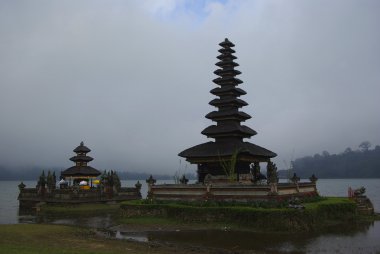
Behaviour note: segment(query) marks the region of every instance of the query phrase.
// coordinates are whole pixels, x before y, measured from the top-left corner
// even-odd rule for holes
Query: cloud
[[[101,168],[113,168],[137,171],[172,173],[178,168],[178,151],[208,140],[199,132],[212,123],[203,116],[214,109],[207,103],[214,98],[209,92],[215,86],[212,82],[219,42],[227,37],[235,43],[243,88],[248,94],[242,98],[249,103],[243,110],[254,117],[245,124],[259,132],[250,141],[279,153],[277,161],[281,168],[283,159],[289,160],[294,149],[296,157],[328,150],[333,153],[342,151],[348,146],[355,148],[362,140],[369,140],[374,144],[380,144],[378,114],[380,85],[380,66],[379,3],[374,1],[243,1],[165,1],[115,1],[1,1],[0,6],[0,164],[7,165],[70,166],[71,151],[82,139],[93,150],[94,166]]]

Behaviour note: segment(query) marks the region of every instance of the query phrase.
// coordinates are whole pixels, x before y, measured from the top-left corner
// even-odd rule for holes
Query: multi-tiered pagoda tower
[[[68,178],[74,180],[74,182],[78,182],[82,180],[89,180],[95,178],[101,174],[98,170],[90,166],[88,166],[88,163],[94,159],[86,154],[92,151],[86,146],[84,145],[83,141],[82,141],[79,146],[74,149],[73,152],[77,154],[69,159],[75,163],[75,165],[63,171],[61,174],[64,178]]]
[[[219,109],[208,114],[205,117],[217,123],[204,129],[202,134],[215,139],[215,141],[201,144],[182,151],[178,156],[185,157],[191,164],[198,164],[198,181],[203,182],[206,175],[209,174],[215,176],[226,175],[225,162],[236,158],[236,168],[237,180],[239,180],[239,174],[245,174],[250,172],[250,163],[269,162],[271,158],[276,156],[276,154],[266,149],[251,143],[242,141],[245,138],[249,138],[258,132],[240,123],[252,117],[238,109],[249,104],[238,98],[247,93],[236,86],[244,82],[235,77],[242,73],[234,68],[240,65],[233,61],[238,58],[232,54],[236,52],[232,49],[235,45],[227,39],[218,45],[222,47],[219,51],[221,54],[217,57],[220,61],[215,64],[219,67],[214,73],[220,76],[212,81],[220,87],[212,89],[210,92],[219,97],[211,101],[209,104]]]

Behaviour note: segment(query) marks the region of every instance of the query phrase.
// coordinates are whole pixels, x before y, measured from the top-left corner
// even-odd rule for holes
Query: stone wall
[[[148,198],[159,200],[181,200],[194,201],[207,200],[248,202],[254,200],[258,200],[281,199],[293,197],[314,196],[318,195],[315,183],[309,182],[306,183],[287,183],[271,185],[264,184],[266,185],[228,184],[215,184],[217,185],[209,184],[174,184],[150,185],[149,188]]]
[[[79,203],[102,202],[106,202],[115,201],[117,202],[129,200],[137,200],[141,199],[140,188],[132,187],[124,187],[115,192],[104,192],[99,189],[95,188],[87,190],[83,190],[78,188],[56,189],[50,190],[46,189],[42,191],[35,188],[25,188],[21,189],[18,198],[20,207],[28,207],[35,204],[40,202],[51,203]]]

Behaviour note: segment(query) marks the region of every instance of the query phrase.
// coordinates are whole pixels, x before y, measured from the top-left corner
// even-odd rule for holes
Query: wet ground
[[[25,215],[19,217],[21,223],[42,223],[72,225],[78,225],[91,228],[100,236],[108,238],[137,241],[142,243],[153,244],[174,245],[185,248],[207,248],[219,250],[237,252],[277,253],[380,253],[380,221],[371,222],[354,225],[349,224],[338,227],[332,227],[320,232],[296,233],[262,232],[257,232],[233,230],[222,226],[218,229],[208,229],[206,224],[204,228],[198,229],[194,229],[187,225],[127,225],[129,224],[119,225],[113,221],[112,215],[98,217],[78,218],[59,218]]]

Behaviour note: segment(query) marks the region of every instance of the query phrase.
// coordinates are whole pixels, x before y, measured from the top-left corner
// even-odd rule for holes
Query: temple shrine
[[[216,123],[205,128],[201,133],[207,137],[215,140],[191,147],[178,154],[192,164],[196,164],[198,177],[197,182],[189,185],[186,177],[182,176],[177,184],[165,184],[155,185],[156,180],[151,177],[147,179],[148,187],[148,198],[159,200],[208,200],[248,202],[256,200],[288,199],[298,197],[314,196],[318,195],[316,185],[317,177],[310,177],[310,182],[301,182],[298,176],[294,175],[287,183],[279,183],[276,165],[270,160],[277,156],[274,152],[245,140],[257,134],[257,132],[241,123],[252,117],[239,109],[249,104],[238,97],[247,93],[237,86],[244,82],[235,77],[242,73],[234,68],[240,66],[235,61],[236,57],[233,43],[226,38],[220,45],[216,66],[220,67],[213,73],[219,76],[212,81],[218,86],[210,91],[216,98],[208,103],[218,109],[207,114],[206,118]],[[266,164],[266,176],[261,172],[260,163]]]
[[[77,154],[69,159],[74,162],[75,165],[61,172],[61,178],[67,180],[71,183],[75,185],[79,185],[79,183],[85,181],[91,185],[92,185],[92,180],[101,175],[101,172],[87,164],[94,159],[86,154],[92,151],[86,146],[85,146],[83,140],[79,146],[72,151]]]
[[[236,86],[244,82],[235,77],[242,73],[234,68],[240,65],[233,61],[238,58],[232,54],[236,52],[232,49],[235,45],[227,39],[219,44],[222,48],[218,50],[221,54],[217,57],[220,61],[215,64],[220,68],[213,73],[220,76],[212,81],[220,87],[212,89],[210,93],[220,98],[213,99],[209,104],[216,107],[218,111],[212,111],[205,117],[217,123],[215,125],[211,125],[203,130],[201,133],[206,136],[215,140],[192,147],[181,152],[179,156],[186,158],[190,163],[198,165],[198,181],[202,183],[207,175],[216,176],[222,176],[227,174],[225,164],[230,164],[233,157],[236,157],[234,162],[235,166],[234,173],[237,175],[232,177],[238,182],[241,174],[245,175],[250,173],[251,169],[250,165],[254,163],[257,169],[260,162],[270,162],[270,159],[276,156],[274,152],[249,142],[244,142],[243,138],[249,138],[257,134],[258,132],[240,123],[252,117],[239,109],[249,104],[238,97],[246,94],[246,92]]]
[[[39,203],[53,203],[63,204],[67,203],[71,204],[121,202],[120,201],[141,199],[141,185],[138,181],[134,187],[122,187],[121,182],[116,172],[112,170],[101,172],[87,164],[94,159],[86,154],[92,151],[82,142],[73,151],[77,154],[69,159],[75,163],[75,165],[61,172],[61,178],[58,183],[54,172],[51,174],[50,170],[46,176],[44,170],[39,178],[35,188],[28,188],[22,183],[18,186],[20,191],[18,198],[20,208],[29,208],[34,207]]]

